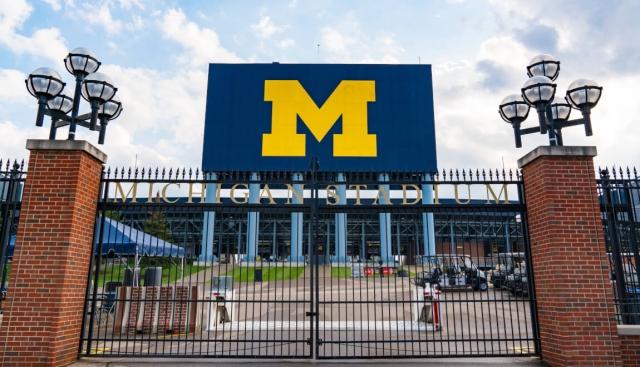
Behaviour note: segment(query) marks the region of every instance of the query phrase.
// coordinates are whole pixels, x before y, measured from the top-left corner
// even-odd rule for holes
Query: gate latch
[[[305,314],[307,317],[318,316],[318,313],[316,312],[306,312]]]

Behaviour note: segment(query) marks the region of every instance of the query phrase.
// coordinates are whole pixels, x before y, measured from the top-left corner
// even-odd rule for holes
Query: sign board
[[[318,157],[320,171],[345,172],[363,171],[372,172],[397,172],[401,171],[432,172],[437,170],[436,159],[431,65],[289,64],[210,64],[207,95],[203,155],[203,170],[208,172],[227,171],[281,171],[298,172],[309,170],[311,157]]]

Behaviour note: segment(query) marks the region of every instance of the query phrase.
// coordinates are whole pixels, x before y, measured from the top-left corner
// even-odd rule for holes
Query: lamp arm
[[[56,128],[58,128],[70,125],[70,121],[64,120],[58,120],[54,123],[56,124]],[[88,128],[90,127],[90,123],[86,121],[82,120],[76,120],[76,124],[86,128]]]
[[[75,140],[76,125],[76,121],[78,113],[80,101],[82,83],[84,79],[84,75],[78,74],[76,76],[73,103],[71,114],[70,124],[69,131],[68,140]]]
[[[525,135],[535,133],[539,133],[540,131],[540,127],[538,126],[534,127],[533,127],[522,129],[520,129],[520,133],[521,135]]]
[[[567,127],[576,126],[584,124],[584,120],[585,119],[581,118],[580,119],[576,119],[564,121],[556,121],[555,125],[557,129],[561,129]]]

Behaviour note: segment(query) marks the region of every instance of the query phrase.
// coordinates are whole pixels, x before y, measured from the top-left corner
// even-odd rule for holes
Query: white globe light
[[[114,119],[118,117],[122,110],[122,105],[118,97],[114,96],[112,99],[102,104],[102,105],[98,111],[98,115],[102,116],[110,120]]]
[[[51,110],[60,112],[64,114],[68,113],[72,110],[73,106],[73,99],[63,94],[59,94],[51,99],[47,103],[47,107]]]
[[[100,65],[100,63],[97,59],[94,53],[88,49],[83,47],[79,47],[70,51],[66,58],[64,60],[66,69],[72,74],[79,74],[83,76],[93,73],[97,71]]]
[[[88,101],[94,101],[101,104],[113,98],[117,90],[114,86],[112,80],[107,75],[97,72],[88,75],[84,81],[82,89],[82,96]]]
[[[525,82],[522,88],[522,95],[524,100],[530,105],[534,105],[542,103],[546,103],[552,100],[555,94],[556,85],[548,77],[542,76],[533,76]]]
[[[49,99],[61,93],[65,85],[62,81],[59,73],[52,69],[47,67],[42,67],[33,71],[25,82],[29,93],[35,97],[43,97]]]
[[[555,80],[559,73],[560,66],[560,62],[554,57],[550,55],[546,54],[540,54],[542,55],[535,56],[529,63],[527,67],[527,73],[529,77],[536,76],[544,76],[550,78],[551,80]]]
[[[527,116],[530,108],[528,104],[526,104],[520,95],[512,94],[505,97],[501,102],[499,106],[499,111],[503,119],[507,122],[512,123],[519,119],[520,121],[525,120]]]
[[[568,120],[571,112],[571,107],[567,101],[559,97],[555,97],[550,106],[551,110],[552,118],[555,120],[560,120],[564,121]]]
[[[574,107],[578,109],[594,107],[598,102],[601,96],[602,88],[599,84],[594,81],[587,79],[578,79],[571,83],[568,88],[566,96],[567,101]]]

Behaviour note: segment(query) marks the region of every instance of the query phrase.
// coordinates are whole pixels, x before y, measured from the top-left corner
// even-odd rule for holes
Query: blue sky
[[[598,164],[639,164],[640,105],[635,96],[640,80],[640,30],[640,1],[476,1],[466,0],[414,1],[162,1],[129,0],[97,1],[57,0],[0,0],[0,156],[25,157],[24,139],[47,136],[47,130],[33,126],[36,104],[24,89],[24,77],[38,66],[50,66],[62,73],[69,85],[73,81],[61,62],[67,51],[77,46],[92,48],[103,63],[102,71],[109,74],[117,84],[126,110],[110,127],[104,148],[111,164],[126,165],[137,163],[145,165],[197,166],[200,162],[208,62],[264,62],[429,63],[433,65],[439,166],[457,168],[484,167],[515,166],[515,160],[535,146],[546,143],[543,136],[526,136],[523,150],[514,149],[511,129],[497,116],[497,105],[505,95],[517,92],[526,79],[524,66],[538,53],[550,53],[561,59],[562,67],[558,85],[561,95],[572,80],[585,77],[599,81],[605,88],[600,105],[593,111],[594,137],[587,138],[579,127],[566,132],[566,144],[599,146]],[[95,137],[83,129],[79,136],[95,142]]]

